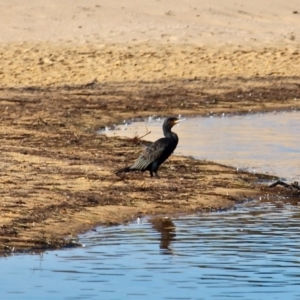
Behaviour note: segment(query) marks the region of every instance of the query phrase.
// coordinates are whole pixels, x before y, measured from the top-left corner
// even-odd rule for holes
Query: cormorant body
[[[159,177],[157,172],[160,166],[173,152],[177,146],[179,140],[177,134],[171,131],[171,128],[180,121],[179,119],[174,117],[170,117],[165,120],[162,127],[163,131],[165,137],[159,139],[146,148],[144,151],[132,165],[123,169],[117,170],[116,174],[124,173],[134,171],[141,171],[143,172],[147,170],[150,172],[151,177],[156,176],[154,177]]]

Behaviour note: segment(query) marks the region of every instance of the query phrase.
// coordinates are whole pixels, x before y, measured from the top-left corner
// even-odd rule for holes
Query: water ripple
[[[60,299],[122,299],[126,298],[147,299],[226,299],[281,299],[283,296],[288,299],[296,299],[300,297],[300,268],[299,221],[300,211],[298,207],[287,206],[283,209],[270,204],[253,203],[250,207],[240,207],[230,212],[205,214],[183,217],[169,222],[173,227],[154,226],[145,218],[141,223],[109,228],[99,228],[97,232],[81,235],[80,240],[87,248],[48,252],[41,256],[15,256],[8,259],[2,259],[2,281],[1,294],[6,299],[18,299],[22,294],[22,299],[45,298],[58,294]],[[12,267],[18,264],[18,268]]]

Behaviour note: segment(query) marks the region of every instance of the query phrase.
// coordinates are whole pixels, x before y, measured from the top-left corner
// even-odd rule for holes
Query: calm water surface
[[[142,219],[140,224],[107,228],[99,228],[95,233],[82,235],[79,239],[87,246],[84,248],[43,253],[43,256],[16,256],[1,260],[1,299],[179,299],[284,299],[300,299],[300,246],[299,242],[300,220],[300,209],[294,206],[276,207],[271,204],[248,203],[249,207],[237,207],[236,210],[225,213],[211,213],[184,217],[174,220],[175,230],[155,231],[147,219]]]
[[[195,157],[199,159],[206,159],[250,171],[267,173],[283,177],[289,180],[300,180],[300,144],[299,140],[300,132],[300,112],[283,112],[226,117],[212,117],[190,118],[172,128],[179,136],[179,144],[175,152],[177,154],[181,154]],[[116,130],[110,130],[104,133],[108,135],[117,135],[131,137],[137,136],[142,136],[148,131],[152,132],[143,139],[154,141],[162,136],[162,130],[161,128],[163,120],[151,118],[143,122],[135,122],[128,126],[118,126]]]
[[[248,299],[300,299],[300,245],[299,241],[300,221],[300,210],[298,206],[264,203],[253,201],[228,212],[199,214],[173,220],[174,227],[162,228],[154,227],[147,218],[129,225],[105,228],[97,228],[97,231],[80,236],[80,241],[85,244],[84,248],[47,252],[42,255],[17,255],[6,258],[0,258],[0,299]],[[189,119],[174,129],[180,136],[180,145],[177,152],[214,160],[217,156],[234,163],[226,163],[242,168],[250,168],[295,178],[299,178],[299,148],[295,140],[299,131],[300,113],[287,113],[276,115],[262,115],[228,118],[211,118]],[[151,121],[151,132],[156,126],[159,137],[161,135],[161,122]]]

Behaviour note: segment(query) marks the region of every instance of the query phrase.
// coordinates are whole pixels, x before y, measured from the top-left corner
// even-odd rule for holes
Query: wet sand
[[[260,195],[264,197],[286,193],[282,188],[270,190],[258,185],[257,181],[268,176],[238,172],[230,167],[173,155],[161,168],[161,179],[151,179],[147,173],[137,173],[119,177],[114,175],[114,170],[123,167],[137,157],[142,149],[138,139],[127,140],[96,135],[96,130],[110,124],[121,122],[125,119],[151,115],[205,115],[210,113],[286,110],[299,108],[299,72],[300,48],[297,41],[299,29],[296,25],[299,19],[295,0],[286,5],[281,1],[273,1],[273,6],[262,6],[258,3],[235,8],[233,2],[225,6],[215,1],[208,7],[196,1],[175,5],[167,1],[149,1],[147,5],[121,6],[119,1],[86,1],[84,7],[77,3],[52,1],[42,7],[38,1],[31,0],[27,7],[1,1],[0,22],[5,28],[0,36],[0,107],[2,111],[0,132],[1,146],[1,189],[0,248],[7,252],[29,249],[44,249],[60,247],[69,243],[67,238],[100,224],[119,224],[145,214],[170,215],[206,210],[231,208],[235,203]]]

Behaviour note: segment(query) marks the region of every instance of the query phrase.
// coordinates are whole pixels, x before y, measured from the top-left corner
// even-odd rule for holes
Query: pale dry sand
[[[84,84],[94,81],[146,81],[219,76],[223,77],[240,76],[246,77],[261,76],[294,76],[299,74],[300,3],[296,0],[287,2],[278,0],[260,1],[198,1],[194,0],[184,1],[120,1],[99,1],[93,0],[83,1],[47,1],[29,0],[25,2],[0,0],[0,86],[14,86]]]
[[[230,0],[226,1],[218,0],[147,0],[124,1],[120,0],[94,0],[80,1],[66,0],[60,1],[56,0],[50,1],[29,0],[21,2],[17,0],[8,1],[0,0],[1,41],[63,41],[67,40],[83,42],[90,40],[100,43],[123,43],[156,41],[162,42],[190,43],[199,45],[216,44],[235,44],[280,43],[291,44],[300,37],[300,5],[298,0],[270,0],[260,1]]]

